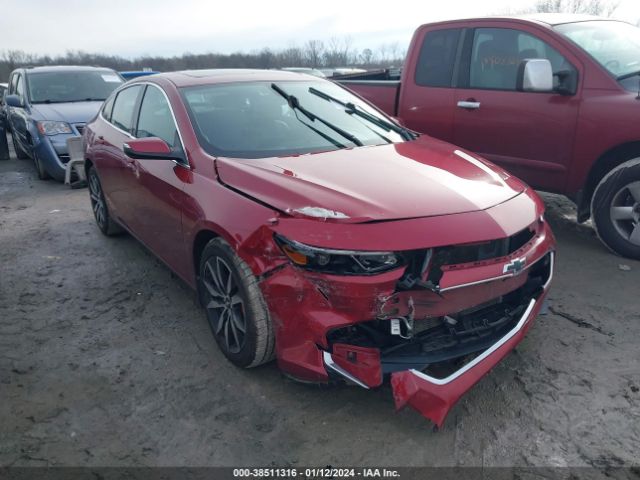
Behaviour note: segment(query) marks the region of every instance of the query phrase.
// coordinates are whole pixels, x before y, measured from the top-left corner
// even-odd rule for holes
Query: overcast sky
[[[274,49],[295,45],[302,46],[306,40],[350,36],[356,49],[375,48],[381,44],[396,42],[406,48],[416,25],[443,19],[498,14],[530,7],[536,0],[457,0],[429,1],[398,0],[394,1],[358,0],[234,0],[230,1],[178,0],[0,0],[0,50],[17,49],[40,54],[60,54],[70,49],[121,55],[131,57],[147,54],[156,55],[178,55],[188,51],[192,53],[250,51],[268,47]],[[636,0],[621,0],[615,16],[635,22],[640,18],[640,2]]]

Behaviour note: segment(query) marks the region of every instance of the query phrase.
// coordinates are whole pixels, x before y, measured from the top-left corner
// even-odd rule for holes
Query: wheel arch
[[[209,227],[201,230],[195,235],[192,247],[192,259],[195,276],[195,280],[197,281],[201,256],[207,244],[212,240],[222,236]]]
[[[605,176],[612,170],[622,164],[634,158],[640,157],[640,141],[633,141],[624,143],[611,148],[604,153],[595,161],[590,170],[583,188],[578,195],[576,200],[578,215],[578,221],[581,223],[589,219],[591,215],[591,203],[596,187]]]

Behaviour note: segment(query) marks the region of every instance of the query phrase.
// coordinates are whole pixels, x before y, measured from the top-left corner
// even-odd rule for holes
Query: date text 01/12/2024
[[[325,467],[321,468],[263,468],[241,469],[233,469],[233,478],[307,478],[311,479],[316,478],[354,478],[358,477],[367,478],[397,478],[400,476],[398,470],[383,468],[342,468]]]

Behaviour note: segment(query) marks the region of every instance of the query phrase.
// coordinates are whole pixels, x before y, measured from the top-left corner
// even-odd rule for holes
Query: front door
[[[562,190],[571,158],[579,104],[579,95],[563,95],[556,93],[539,93],[516,91],[516,84],[519,65],[523,59],[544,58],[550,60],[554,73],[576,69],[574,60],[563,54],[538,37],[520,30],[503,28],[477,28],[467,33],[473,36],[473,43],[466,53],[465,71],[461,73],[461,83],[456,90],[456,99],[454,125],[454,143],[479,154],[500,165],[536,188],[552,191]]]
[[[183,172],[188,169],[188,165],[162,159],[131,160],[133,166],[128,173],[133,184],[130,196],[131,209],[134,213],[132,221],[132,229],[143,242],[173,269],[184,278],[189,277],[185,267],[190,264],[185,258],[187,254],[184,245],[182,227],[182,209],[186,202],[184,190]],[[167,97],[158,85],[148,84],[141,102],[135,134],[136,138],[157,137],[165,141],[172,150],[184,152],[183,148]]]

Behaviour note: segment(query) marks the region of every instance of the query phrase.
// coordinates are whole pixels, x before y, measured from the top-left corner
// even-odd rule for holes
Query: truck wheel
[[[28,156],[21,148],[18,144],[13,133],[11,134],[14,150],[18,159],[25,159],[29,158]]]
[[[620,255],[635,259],[640,259],[640,157],[626,162],[615,168],[602,179],[596,188],[591,203],[591,213],[597,234],[604,244],[614,252]]]
[[[215,238],[206,245],[200,259],[198,282],[198,289],[201,302],[205,309],[212,332],[223,353],[234,365],[245,368],[251,368],[272,360],[274,356],[274,335],[269,312],[256,278],[247,264],[237,256],[231,246],[221,238]]]

